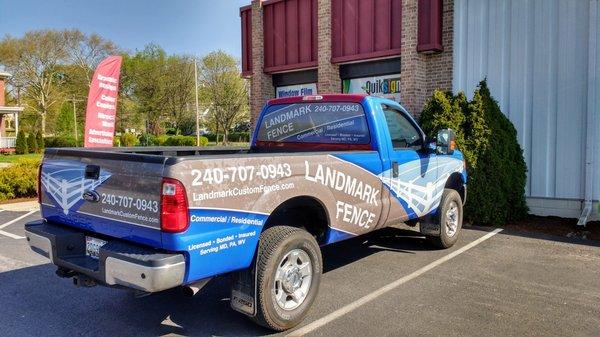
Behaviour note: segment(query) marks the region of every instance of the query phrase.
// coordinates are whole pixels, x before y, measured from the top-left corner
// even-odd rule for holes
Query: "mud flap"
[[[250,268],[232,273],[231,301],[230,301],[232,309],[251,317],[256,316],[256,295],[257,291],[256,286],[257,285],[255,268],[256,264],[256,258],[255,260],[251,268]]]
[[[441,228],[439,223],[434,223],[436,222],[424,220],[419,223],[419,230],[421,234],[428,236],[440,236],[441,234]]]

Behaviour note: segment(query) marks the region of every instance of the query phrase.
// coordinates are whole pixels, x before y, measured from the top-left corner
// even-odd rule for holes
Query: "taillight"
[[[161,230],[165,232],[178,233],[185,231],[189,226],[189,210],[186,192],[185,188],[181,182],[175,179],[169,178],[162,178],[161,203]]]
[[[42,165],[41,163],[38,167],[37,178],[37,187],[38,203],[41,204],[42,202],[42,188],[41,179],[42,169]]]

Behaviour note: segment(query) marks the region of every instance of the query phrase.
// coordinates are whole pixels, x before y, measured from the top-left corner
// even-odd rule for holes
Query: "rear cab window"
[[[269,106],[262,116],[257,135],[257,143],[298,144],[317,144],[370,145],[371,138],[364,109],[360,103],[350,102],[303,102],[290,104],[280,104]]]

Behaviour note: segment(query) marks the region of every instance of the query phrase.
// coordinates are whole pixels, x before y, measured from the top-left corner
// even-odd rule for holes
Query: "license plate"
[[[91,257],[97,259],[99,258],[99,254],[100,248],[106,244],[108,242],[103,240],[91,237],[86,237],[86,255]]]

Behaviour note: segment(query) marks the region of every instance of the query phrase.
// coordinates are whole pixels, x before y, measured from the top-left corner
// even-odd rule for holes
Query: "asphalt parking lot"
[[[304,323],[297,330],[279,334],[318,336],[600,336],[600,243],[591,241],[579,241],[540,235],[533,236],[508,232],[491,233],[493,229],[472,227],[464,230],[458,244],[450,250],[432,250],[419,235],[401,229],[391,228],[324,249],[325,273],[318,298]],[[39,216],[38,211],[18,212],[2,211],[0,215],[0,323],[2,336],[68,336],[72,335],[109,336],[135,335],[140,336],[172,335],[207,336],[272,335],[229,308],[228,278],[213,279],[195,298],[186,298],[177,289],[141,298],[134,298],[130,292],[99,287],[89,288],[75,288],[70,280],[60,279],[54,275],[55,268],[45,259],[30,251],[24,238],[23,224]]]

